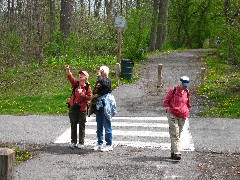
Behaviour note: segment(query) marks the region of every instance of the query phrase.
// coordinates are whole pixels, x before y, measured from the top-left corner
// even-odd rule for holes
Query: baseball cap
[[[81,70],[77,73],[80,74],[82,73],[85,74],[88,79],[89,75],[87,71],[83,71]]]
[[[188,77],[187,76],[183,76],[180,78],[180,82],[181,81],[183,86],[187,86],[188,87],[190,83],[190,81]]]

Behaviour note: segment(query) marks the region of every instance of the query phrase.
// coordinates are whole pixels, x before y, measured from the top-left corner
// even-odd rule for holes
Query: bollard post
[[[201,87],[204,87],[204,84],[205,72],[206,69],[205,68],[201,68]]]
[[[14,179],[14,175],[13,172],[14,174],[15,158],[15,153],[12,149],[6,148],[0,148],[0,180],[12,180]]]
[[[158,84],[161,85],[162,83],[162,64],[159,64],[158,67]]]
[[[157,94],[158,96],[160,89],[161,91],[160,87],[162,86],[162,64],[159,64],[158,67],[158,76],[157,89]]]

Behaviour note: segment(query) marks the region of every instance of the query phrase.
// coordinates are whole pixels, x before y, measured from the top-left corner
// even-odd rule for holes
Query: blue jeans
[[[103,126],[105,130],[105,137],[106,145],[112,145],[112,130],[111,121],[108,120],[104,114],[104,110],[103,107],[101,107],[96,115],[97,129],[97,134],[98,144],[103,144]]]

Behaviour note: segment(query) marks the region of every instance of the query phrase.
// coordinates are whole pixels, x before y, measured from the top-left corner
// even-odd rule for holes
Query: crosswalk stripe
[[[167,121],[167,117],[114,117],[113,116],[112,121],[117,120],[132,120],[141,121],[145,120],[148,121],[146,120],[153,121],[157,121],[155,120],[162,121]],[[92,116],[91,117],[87,117],[87,121],[96,120],[96,117]]]
[[[127,127],[155,127],[168,128],[169,126],[168,124],[158,123],[141,123],[125,122],[112,122],[111,126],[112,124],[112,126]],[[86,125],[92,126],[96,126],[96,122],[87,122]]]
[[[113,138],[114,136],[113,145],[115,146],[119,145],[124,146],[138,147],[155,148],[166,149],[170,149],[170,140],[169,136],[167,118],[165,117],[114,117],[112,122],[112,126],[117,127],[135,127],[133,128],[139,127],[140,131],[121,130],[113,128]],[[191,135],[189,129],[189,122],[190,121],[186,120],[181,137],[181,145],[183,151],[194,151],[194,146]],[[96,122],[91,121],[96,121],[95,117],[87,117],[87,120],[85,134],[88,135],[96,135]],[[56,139],[54,143],[70,143],[71,135],[70,137],[71,132],[71,128],[68,128],[65,132]],[[120,141],[117,139],[121,139],[120,136],[130,137],[135,137],[135,139],[138,137],[146,137],[147,142],[137,141]],[[164,138],[168,137],[168,142],[162,143],[160,138],[159,140],[160,142],[149,142],[150,139],[147,137],[157,138],[155,137]],[[96,142],[96,140],[85,139],[85,145],[89,145],[94,146]],[[144,131],[140,128],[145,127],[156,128],[157,131]],[[138,121],[146,121],[146,122],[135,122]],[[166,128],[164,129],[157,129],[159,128]],[[120,119],[122,121],[116,121]],[[91,126],[95,126],[92,129]],[[152,122],[148,122],[149,120]],[[156,129],[152,129],[150,130],[154,130]]]
[[[130,136],[147,137],[169,137],[169,133],[167,132],[162,132],[146,131],[129,131],[117,130],[113,130],[112,132],[114,136]],[[85,133],[88,134],[96,134],[96,129],[85,129]]]

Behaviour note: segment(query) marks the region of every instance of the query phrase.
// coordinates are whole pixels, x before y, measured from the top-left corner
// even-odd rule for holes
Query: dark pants
[[[71,126],[71,143],[73,143],[77,144],[77,124],[79,124],[79,144],[84,144],[85,131],[86,115],[86,111],[82,112],[73,110],[70,106],[69,111],[69,115]]]

